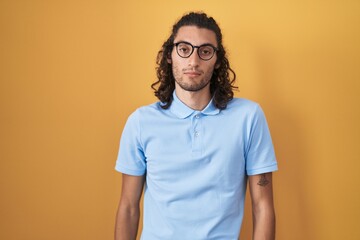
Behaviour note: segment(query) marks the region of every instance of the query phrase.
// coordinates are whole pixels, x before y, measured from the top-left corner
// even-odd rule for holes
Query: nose
[[[193,67],[197,67],[198,66],[200,61],[201,61],[200,57],[198,55],[198,51],[197,53],[198,49],[196,47],[193,52],[188,58],[188,65]]]

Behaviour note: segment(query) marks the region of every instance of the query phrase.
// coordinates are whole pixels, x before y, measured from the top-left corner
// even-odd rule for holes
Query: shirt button
[[[195,131],[195,137],[198,137],[199,136],[199,132],[197,131]]]
[[[195,114],[195,118],[199,119],[200,117],[200,115],[198,113],[196,116]]]

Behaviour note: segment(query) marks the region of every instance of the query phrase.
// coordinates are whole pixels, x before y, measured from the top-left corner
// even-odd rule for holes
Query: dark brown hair
[[[205,13],[192,12],[186,15],[185,15],[173,26],[171,35],[163,44],[161,49],[158,53],[156,62],[158,66],[156,67],[158,80],[150,86],[154,89],[155,96],[163,103],[162,108],[165,109],[169,108],[173,100],[173,96],[172,95],[175,88],[175,80],[173,76],[171,63],[167,63],[173,49],[174,40],[179,29],[184,26],[195,26],[208,29],[215,33],[218,45],[217,58],[216,64],[220,67],[214,69],[210,84],[210,90],[215,106],[220,109],[225,109],[228,103],[233,97],[233,89],[237,89],[237,87],[233,85],[236,78],[236,74],[230,67],[229,61],[226,56],[226,52],[222,44],[222,33],[217,23],[212,17],[208,17]],[[232,78],[230,77],[230,73],[232,74]],[[159,84],[158,88],[155,87]]]

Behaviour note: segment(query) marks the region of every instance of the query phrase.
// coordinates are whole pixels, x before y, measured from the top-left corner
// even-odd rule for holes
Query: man
[[[264,115],[258,104],[245,99],[233,98],[235,74],[230,68],[222,42],[222,34],[215,20],[203,13],[189,13],[181,18],[173,27],[172,34],[164,44],[158,54],[157,82],[152,85],[159,102],[138,109],[129,117],[122,135],[116,170],[123,173],[122,193],[117,215],[115,240],[129,240],[136,239],[139,219],[139,204],[144,184],[144,216],[141,240],[206,240],[210,239],[233,240],[238,239],[243,216],[246,187],[248,178],[253,209],[253,240],[275,239],[275,218],[272,191],[272,172],[277,170],[277,164],[269,131]]]

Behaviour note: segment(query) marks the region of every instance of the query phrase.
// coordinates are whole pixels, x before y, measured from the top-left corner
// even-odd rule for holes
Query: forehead
[[[211,30],[204,28],[200,28],[196,26],[183,26],[181,27],[180,27],[175,37],[174,42],[185,41],[198,46],[200,45],[209,43],[217,47],[216,33]]]

